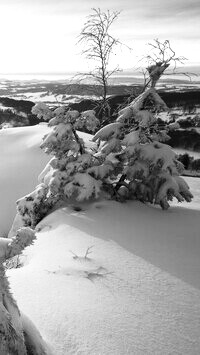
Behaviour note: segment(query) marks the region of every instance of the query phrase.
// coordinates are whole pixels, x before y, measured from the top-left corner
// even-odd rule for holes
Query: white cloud
[[[191,61],[200,62],[200,55],[197,50],[200,36],[199,17],[200,10],[199,0],[173,0],[169,1],[151,0],[143,0],[139,2],[135,0],[102,0],[100,5],[98,0],[74,0],[70,1],[62,0],[6,0],[0,2],[1,23],[0,21],[1,43],[0,72],[28,72],[84,70],[87,66],[84,58],[78,55],[80,49],[76,45],[77,37],[80,32],[86,17],[91,11],[91,7],[101,6],[102,9],[123,10],[113,26],[113,35],[134,49],[132,53],[119,49],[113,63],[118,61],[120,66],[129,67],[135,65],[146,49],[145,44],[155,38],[163,39],[169,39],[172,43],[178,54],[186,57]]]

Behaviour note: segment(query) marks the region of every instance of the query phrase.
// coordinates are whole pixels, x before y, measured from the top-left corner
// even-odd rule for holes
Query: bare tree
[[[153,43],[148,43],[151,49],[149,54],[143,58],[148,61],[148,66],[144,72],[145,83],[144,88],[149,87],[155,87],[158,81],[168,67],[173,63],[173,69],[172,74],[179,74],[185,75],[190,77],[190,73],[183,72],[176,72],[177,64],[183,64],[186,58],[181,56],[177,57],[175,52],[172,48],[169,39],[162,42],[157,39],[155,39]]]
[[[110,33],[110,29],[113,23],[117,18],[120,12],[110,12],[108,9],[106,12],[102,12],[100,9],[92,8],[93,13],[88,16],[83,28],[79,36],[79,43],[81,43],[85,46],[82,52],[86,57],[87,59],[92,60],[96,63],[95,69],[83,75],[86,77],[91,77],[98,84],[102,87],[102,93],[101,91],[102,101],[101,105],[103,113],[107,112],[108,107],[107,106],[108,82],[109,78],[120,69],[117,67],[115,67],[111,70],[108,68],[110,60],[110,57],[116,45],[120,43],[118,39],[114,38]]]

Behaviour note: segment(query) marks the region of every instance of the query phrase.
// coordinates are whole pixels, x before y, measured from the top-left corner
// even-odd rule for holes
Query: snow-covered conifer
[[[93,151],[85,146],[84,142],[79,136],[76,129],[85,129],[92,132],[99,126],[99,120],[97,119],[93,110],[84,111],[81,114],[77,111],[70,111],[64,106],[58,108],[52,111],[47,107],[37,104],[33,111],[38,114],[38,118],[45,117],[50,117],[49,126],[53,128],[44,138],[41,147],[46,153],[54,156],[39,176],[39,184],[34,191],[18,200],[17,203],[17,208],[24,222],[24,225],[34,228],[39,221],[56,205],[58,201],[65,201],[69,199],[74,198],[81,200],[98,197],[100,193],[102,183],[100,175],[96,178],[86,170],[98,164],[98,158],[94,156]]]
[[[164,209],[169,208],[169,201],[175,197],[180,202],[184,200],[189,202],[192,196],[187,185],[179,175],[183,171],[183,167],[178,161],[175,154],[169,145],[162,143],[169,138],[167,132],[177,127],[174,125],[166,125],[165,129],[161,129],[157,123],[157,118],[161,110],[167,110],[166,105],[156,92],[154,87],[148,88],[125,108],[120,111],[116,122],[104,127],[96,133],[93,139],[94,141],[99,140],[101,155],[105,161],[112,152],[119,161],[115,165],[115,169],[111,172],[110,176],[112,176],[113,195],[120,199],[121,190],[127,189],[126,198],[137,199],[146,202],[159,204]],[[149,105],[149,110],[146,109]]]
[[[35,190],[29,194],[21,198],[16,202],[18,211],[21,216],[25,226],[29,226],[33,228],[34,228],[37,223],[46,215],[51,206],[50,203],[50,199],[47,199],[47,197],[48,187],[44,184],[42,183],[37,186]]]
[[[29,319],[22,314],[21,313],[13,296],[10,290],[9,282],[6,276],[5,271],[4,264],[6,260],[20,254],[24,248],[32,244],[32,243],[35,238],[35,232],[31,229],[26,227],[18,230],[16,236],[10,239],[8,238],[0,238],[0,355],[7,355],[12,354],[21,355],[25,355],[29,354],[42,355],[48,354],[47,347],[38,331]],[[29,332],[30,324],[33,330],[32,334]]]
[[[177,123],[159,126],[159,112],[168,110],[165,103],[156,91],[155,87],[158,80],[169,66],[171,60],[176,62],[180,58],[175,58],[168,41],[165,41],[162,47],[160,42],[156,41],[157,45],[163,48],[150,64],[147,69],[149,79],[142,93],[124,108],[119,111],[116,121],[105,126],[95,133],[93,141],[96,145],[95,149],[88,148],[78,134],[78,129],[95,132],[100,124],[93,110],[84,111],[80,115],[79,111],[70,111],[64,106],[51,110],[45,104],[37,104],[32,110],[40,118],[48,119],[51,132],[45,136],[41,145],[45,152],[54,156],[40,175],[40,185],[30,194],[17,201],[18,210],[24,221],[25,225],[33,227],[39,222],[58,201],[70,201],[74,199],[79,201],[99,197],[101,193],[105,195],[119,200],[130,199],[135,199],[151,203],[158,204],[164,209],[169,208],[169,201],[175,197],[179,202],[185,200],[189,202],[192,198],[189,187],[179,175],[183,172],[183,167],[169,145],[163,143],[169,139],[168,132],[177,128]],[[171,55],[165,56],[165,49],[168,49]]]
[[[32,111],[33,114],[37,115],[39,119],[41,119],[48,120],[52,118],[52,112],[46,104],[41,102],[42,103],[37,103],[37,104],[33,106]]]

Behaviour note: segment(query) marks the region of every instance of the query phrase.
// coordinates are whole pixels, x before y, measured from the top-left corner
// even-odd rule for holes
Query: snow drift
[[[11,270],[8,274],[19,308],[31,318],[43,336],[51,345],[55,355],[78,354],[102,355],[145,354],[198,354],[200,349],[199,332],[200,303],[199,278],[200,267],[199,256],[200,245],[199,232],[199,211],[172,208],[172,212],[164,213],[160,210],[149,207],[137,202],[130,202],[122,205],[117,202],[106,201],[82,206],[82,211],[77,212],[73,206],[58,210],[44,219],[38,226],[37,240],[33,246],[25,250],[25,265],[21,269]]]

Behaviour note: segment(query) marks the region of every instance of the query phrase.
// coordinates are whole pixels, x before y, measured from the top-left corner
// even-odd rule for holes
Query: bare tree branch
[[[153,43],[148,43],[151,49],[149,54],[143,58],[147,61],[148,65],[144,74],[144,91],[148,86],[155,87],[158,81],[163,74],[168,75],[174,74],[185,75],[191,79],[192,73],[184,72],[177,72],[177,64],[184,64],[184,61],[188,59],[182,56],[176,56],[176,52],[172,49],[169,39],[162,42],[157,39],[155,39]],[[166,69],[167,69],[172,63],[173,67],[172,73],[165,73]]]
[[[96,61],[97,65],[95,69],[87,73],[81,75],[87,77],[92,77],[95,81],[101,85],[102,89],[102,99],[103,107],[106,107],[105,103],[106,103],[108,87],[108,80],[114,73],[119,71],[119,68],[117,67],[110,70],[108,68],[110,57],[113,52],[115,47],[120,43],[118,39],[114,38],[110,33],[110,29],[112,24],[119,16],[120,12],[116,11],[112,12],[108,10],[106,12],[102,12],[99,8],[93,8],[92,10],[93,12],[88,16],[86,21],[80,34],[78,42],[85,46],[82,53],[87,59]]]

